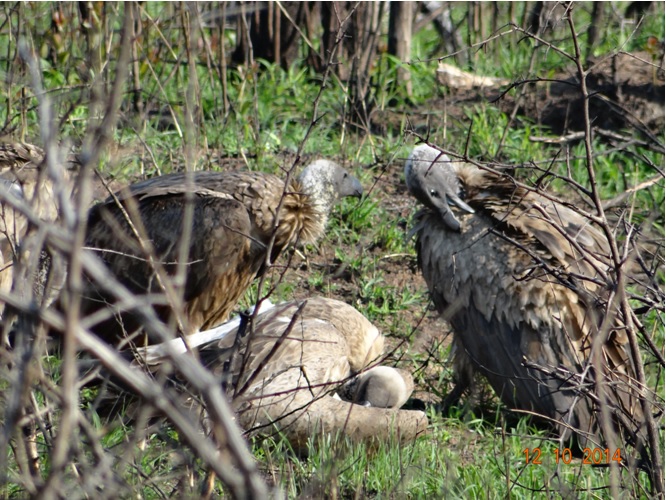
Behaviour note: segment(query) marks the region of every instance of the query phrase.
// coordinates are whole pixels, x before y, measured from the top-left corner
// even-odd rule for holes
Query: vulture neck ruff
[[[298,241],[302,244],[313,244],[323,236],[328,221],[328,217],[331,207],[327,206],[318,199],[317,194],[301,184],[300,180],[293,180],[287,192],[279,217],[276,238],[276,242],[283,242],[284,246],[294,244]],[[281,229],[289,229],[289,234],[282,233]]]

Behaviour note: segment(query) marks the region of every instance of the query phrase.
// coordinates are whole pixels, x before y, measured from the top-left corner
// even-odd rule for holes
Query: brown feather
[[[51,222],[55,221],[59,214],[59,206],[56,193],[59,188],[69,195],[72,189],[72,164],[66,163],[62,179],[64,185],[56,186],[53,180],[42,167],[45,157],[44,150],[31,144],[14,142],[16,143],[0,143],[0,181],[9,192],[10,189],[15,197],[22,200],[32,213],[44,221]],[[28,221],[24,214],[15,209],[8,203],[0,202],[0,290],[7,292],[12,288],[14,265],[21,247],[24,260],[29,260],[31,245],[26,243],[28,228]],[[33,289],[37,297],[48,303],[57,295],[65,274],[64,263],[58,258],[56,263],[48,249],[35,249],[37,255],[42,254],[39,269],[35,269],[32,277]]]
[[[225,321],[255,277],[264,271],[267,248],[275,234],[270,259],[272,263],[286,247],[301,243],[311,243],[323,236],[330,206],[324,206],[295,179],[285,188],[284,181],[273,175],[256,172],[194,172],[190,177],[184,173],[156,177],[133,185],[118,193],[117,198],[130,214],[137,214],[160,260],[167,263],[167,274],[172,275],[176,272],[180,236],[183,232],[184,214],[187,203],[191,203],[194,211],[186,277],[183,292],[188,334],[201,329],[208,329]],[[104,203],[94,207],[89,216],[88,246],[102,251],[102,257],[115,275],[135,293],[160,291],[154,286],[154,272],[115,199],[111,198]],[[121,311],[122,329],[116,320],[109,320],[95,329],[98,334],[110,342],[138,328],[140,322],[125,318]],[[337,197],[350,194],[359,195],[360,184],[336,165],[332,164],[343,180],[335,188]],[[112,299],[106,294],[101,294],[92,282],[86,303],[87,312],[105,306]],[[170,306],[164,304],[155,307],[165,321],[170,313]]]

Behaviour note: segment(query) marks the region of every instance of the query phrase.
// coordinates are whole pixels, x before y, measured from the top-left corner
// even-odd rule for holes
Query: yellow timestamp
[[[611,450],[607,448],[606,449],[596,448],[583,448],[583,453],[582,464],[593,465],[609,464],[612,462],[622,463],[622,455],[620,449]],[[543,457],[541,448],[525,448],[523,451],[525,458],[526,464],[541,465]],[[571,463],[573,459],[573,454],[569,448],[561,449],[557,448],[553,450],[556,464],[562,463],[567,464]]]

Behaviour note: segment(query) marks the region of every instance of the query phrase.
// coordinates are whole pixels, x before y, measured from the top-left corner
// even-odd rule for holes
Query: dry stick
[[[116,197],[112,194],[127,223],[140,244],[145,256],[155,273],[158,284],[166,296],[171,309],[175,314],[175,319],[182,338],[187,347],[185,320],[182,313],[183,307],[182,294],[177,293],[180,284],[185,281],[183,264],[179,264],[174,281],[167,279],[167,275],[161,263],[155,257],[155,251],[149,239],[145,237],[146,233],[136,204],[129,204],[127,212],[131,212],[131,218]],[[187,234],[191,232],[191,225],[187,222],[192,220],[193,212],[192,204],[188,203],[185,210],[184,223],[184,235],[179,244],[179,263],[186,263],[187,247],[192,237]],[[187,123],[184,135],[177,121],[173,109],[169,106],[176,127],[181,138],[185,138],[187,143],[191,142],[191,132],[193,127],[190,113],[186,115]],[[194,62],[191,52],[189,31],[186,31],[188,65],[190,69],[190,73],[196,80],[196,73],[193,67]],[[188,172],[193,164],[193,149],[186,146],[188,162]],[[188,86],[187,103],[189,112],[194,108],[191,104],[193,91]],[[149,61],[149,67],[160,89],[164,93],[163,87]],[[186,176],[186,183],[189,188],[193,188],[193,181],[190,176]],[[186,11],[182,11],[184,25],[188,25]],[[190,189],[187,189],[185,195],[188,200],[193,196]],[[173,76],[177,68],[177,64],[169,77],[169,79]]]
[[[516,99],[507,124],[504,130],[494,154],[494,158],[498,157],[503,146],[509,130],[515,121],[520,107],[528,90],[528,86],[524,85]],[[532,74],[537,60],[538,46],[536,46],[532,51],[528,70],[528,74]]]
[[[644,389],[647,385],[639,346],[634,328],[631,320],[632,316],[631,309],[623,289],[625,282],[624,266],[613,234],[605,216],[603,205],[597,187],[596,175],[592,155],[592,137],[589,107],[589,95],[586,83],[587,72],[583,68],[582,58],[573,19],[570,13],[567,18],[575,48],[575,59],[580,80],[580,87],[584,100],[583,106],[585,133],[586,164],[591,186],[592,196],[600,221],[600,225],[606,236],[611,250],[611,254],[617,275],[617,285],[620,295],[621,306],[625,321],[627,335],[629,342],[631,355],[640,389],[639,394],[642,409],[647,426],[652,460],[650,471],[652,486],[662,496],[664,492],[663,471],[663,465],[661,456],[659,436],[647,396]],[[619,471],[616,463],[611,465],[611,492],[615,498],[619,493]],[[602,425],[606,436],[612,436],[612,430],[607,408],[602,400],[601,410],[602,414]],[[601,371],[597,368],[597,383],[600,384]],[[598,341],[594,348],[601,345]]]
[[[211,89],[215,89],[214,72],[214,56],[210,41],[210,34],[208,37],[204,29],[204,23],[201,16],[201,12],[198,8],[194,11],[196,22],[197,30],[200,34],[205,49],[206,59],[206,66],[208,70],[209,85]],[[218,71],[217,76],[221,82],[223,77],[220,65],[215,65]],[[204,135],[203,139],[205,142],[205,152],[209,154],[207,137]],[[215,94],[215,109],[219,108],[217,92]],[[222,16],[221,29],[223,29],[226,19]],[[225,7],[223,4],[222,8],[224,12]],[[222,45],[224,41],[222,37]],[[226,113],[226,107],[224,107],[225,111]]]
[[[112,129],[112,126],[109,126],[102,131],[104,132],[108,131]],[[93,148],[93,156],[94,154],[94,153],[99,151],[100,147],[99,149]],[[39,222],[38,220],[34,220],[31,222]],[[230,421],[232,420],[230,416],[229,416],[228,420]],[[88,161],[92,163],[92,160],[90,160]],[[201,378],[199,378],[196,380],[201,380]],[[117,96],[118,94],[119,93],[114,94]],[[109,116],[111,115],[107,115],[107,119]],[[102,134],[102,137],[104,137],[104,134]],[[35,219],[34,217],[33,215],[33,219]],[[97,145],[101,146],[100,144]],[[192,385],[196,385],[196,382],[195,384]],[[153,320],[155,319],[154,317]]]
[[[219,455],[175,404],[166,398],[166,393],[162,387],[137,370],[131,368],[129,363],[116,352],[78,324],[74,334],[79,345],[98,359],[111,373],[127,384],[140,396],[155,406],[173,423],[193,449],[220,477],[230,488],[236,498],[266,498],[267,492],[256,466],[236,425],[230,407],[215,377],[190,355],[184,356],[168,344],[164,347],[168,358],[190,386],[202,394],[213,422],[219,424],[216,428],[218,442],[226,442],[240,469],[242,478],[220,463]],[[85,252],[80,255],[81,266],[87,274],[109,292],[115,294],[119,303],[137,303],[137,298],[118,282],[93,254]],[[168,332],[148,304],[140,304],[136,312],[148,329],[161,338],[168,338]],[[72,252],[72,241],[52,228],[47,227],[50,243],[61,252]],[[40,319],[55,330],[62,330],[66,323],[54,310],[39,311]],[[28,310],[29,306],[15,296],[0,294],[0,299],[20,310]],[[32,214],[35,225],[45,225]]]
[[[508,23],[499,29],[503,29],[508,26],[512,27],[509,30],[497,33],[477,43],[468,46],[458,51],[449,53],[445,56],[426,58],[418,58],[405,63],[411,65],[420,62],[431,62],[435,61],[440,62],[466,52],[468,52],[475,48],[482,48],[490,42],[511,34],[517,31],[515,25],[512,23]]]
[[[225,45],[226,15],[227,1],[222,1],[222,18],[223,20],[220,25],[219,47],[220,49],[220,77],[222,86],[224,117],[224,121],[226,122],[230,109],[228,94],[227,69],[227,58]]]
[[[343,27],[351,15],[353,8],[348,17],[341,21],[333,48],[331,51],[318,93],[313,103],[313,109],[311,121],[304,137],[299,145],[296,153],[296,157],[291,167],[288,171],[284,183],[284,189],[278,205],[275,210],[272,235],[266,248],[265,255],[264,265],[267,270],[272,266],[271,259],[271,254],[274,246],[280,219],[280,213],[290,186],[290,182],[294,172],[301,160],[301,156],[306,143],[318,122],[321,117],[318,114],[319,104],[331,72],[333,67],[333,60],[339,46],[343,39],[344,32]],[[259,280],[257,291],[257,297],[262,297],[262,289],[267,275],[266,271]],[[257,309],[255,309],[253,319],[256,315]]]
[[[34,315],[5,306],[3,333],[6,339],[10,329],[15,329],[17,333],[11,354],[5,362],[8,369],[7,377],[10,388],[7,392],[3,426],[3,431],[0,437],[0,483],[6,482],[9,454],[7,449],[13,436],[15,443],[12,447],[20,473],[26,488],[32,494],[36,493],[38,486],[42,483],[39,468],[39,454],[36,447],[36,426],[34,421],[26,420],[29,405],[28,401],[35,378],[35,370],[32,366],[40,351],[36,333],[37,325]],[[22,265],[13,271],[12,293],[22,296],[34,304],[34,298],[29,286],[29,280],[25,278],[33,268],[24,262],[16,261]],[[38,243],[31,241],[33,262],[36,248],[41,248],[43,240]],[[26,199],[9,196],[12,200],[28,203]],[[30,250],[23,248],[23,254]],[[26,222],[25,227],[29,228],[30,224]],[[14,228],[13,232],[17,234],[18,229]],[[3,208],[12,206],[3,204]],[[21,241],[25,248],[26,241]],[[12,210],[18,215],[20,211]],[[34,194],[39,198],[39,193]]]
[[[217,380],[191,356],[180,356],[173,352],[169,353],[172,362],[194,389],[201,392],[214,425],[217,443],[225,443],[238,463],[242,473],[240,478],[221,464],[219,456],[214,447],[203,441],[203,437],[198,435],[198,431],[190,426],[184,426],[182,413],[174,404],[165,405],[166,401],[159,401],[164,389],[157,385],[157,395],[153,389],[147,392],[142,387],[134,387],[138,395],[153,403],[155,407],[164,413],[180,431],[197,453],[233,492],[236,498],[265,498],[267,493],[266,488],[257,470],[256,465],[246,449],[246,445],[234,423],[232,413]],[[107,347],[89,334],[87,339],[98,343],[97,348]],[[122,379],[121,373],[113,369],[100,358],[110,371]],[[84,347],[91,348],[90,344],[80,342]],[[185,421],[189,424],[186,416]]]
[[[239,464],[244,474],[240,477],[222,463],[217,451],[191,423],[188,416],[171,400],[170,393],[165,391],[161,386],[143,374],[133,369],[127,361],[94,336],[80,329],[76,334],[81,347],[89,351],[113,374],[133,389],[135,393],[165,414],[196,452],[217,474],[231,490],[235,498],[266,498],[267,492],[254,463],[245,449],[245,443],[235,429],[226,433],[226,440],[231,450],[246,457],[245,463]],[[190,356],[181,356],[170,354],[171,360],[194,387],[204,394],[211,416],[224,427],[229,427],[233,423],[233,418],[218,383],[211,374],[207,371]]]
[[[111,196],[139,245],[145,260],[154,272],[156,281],[167,300],[167,304],[174,313],[179,333],[183,338],[186,333],[186,320],[183,314],[183,305],[182,294],[178,293],[172,280],[168,279],[162,260],[158,258],[151,239],[147,237],[147,232],[140,213],[137,202],[134,198],[128,197],[124,206],[117,194],[112,192]],[[106,311],[100,310],[99,315],[96,319],[100,322],[105,320],[104,315],[114,314],[112,310]],[[94,249],[100,251],[111,252],[103,249]],[[127,307],[132,308],[134,304],[128,304]],[[184,338],[185,346],[189,345]],[[122,230],[118,228],[119,234]],[[131,257],[129,254],[124,256]]]
[[[282,2],[276,0],[275,4],[276,3],[281,12],[287,19],[290,22],[301,38],[308,46],[315,54],[317,52],[314,45],[302,31],[298,25],[290,15],[288,11],[284,7]],[[279,62],[276,58],[276,62],[279,63]]]
[[[193,41],[196,37],[196,30],[193,37],[192,29],[196,29],[195,23],[191,19],[189,8],[197,9],[197,4],[192,3],[187,6],[180,4],[181,14],[185,39],[186,55],[188,66],[188,83],[185,95],[185,114],[184,145],[186,166],[185,179],[186,192],[185,197],[185,206],[183,217],[182,235],[178,244],[178,253],[176,271],[173,283],[178,307],[175,311],[175,316],[179,324],[183,325],[180,316],[182,315],[186,277],[187,263],[189,259],[189,250],[192,240],[192,225],[194,214],[194,206],[195,196],[192,190],[194,183],[194,176],[193,171],[195,164],[196,132],[193,115],[195,107],[194,99],[199,93],[199,89],[194,58]],[[182,331],[183,342],[189,350],[187,335],[188,331]]]
[[[186,277],[187,264],[189,257],[189,250],[192,240],[192,225],[194,214],[194,208],[195,196],[192,189],[194,185],[195,152],[197,143],[196,136],[196,128],[193,115],[197,108],[196,104],[200,94],[195,62],[195,49],[194,42],[197,38],[198,33],[196,20],[200,22],[198,4],[192,3],[186,5],[181,4],[181,15],[185,37],[186,55],[188,67],[188,83],[185,98],[185,116],[184,143],[186,161],[185,184],[188,188],[185,194],[185,209],[183,215],[183,231],[178,246],[178,258],[174,280],[179,291],[178,298],[180,302],[176,318],[181,315],[183,298],[187,276]],[[187,338],[187,332],[183,331],[182,339],[188,351],[192,351]],[[207,490],[209,494],[212,489],[215,476],[210,473]],[[205,34],[201,31],[207,50],[209,46],[206,40]],[[225,441],[218,441],[221,446]],[[209,75],[211,74],[209,65]]]
[[[247,391],[266,365],[272,358],[292,331],[307,304],[307,298],[297,309],[294,313],[287,327],[283,332],[280,337],[274,344],[269,353],[261,360],[256,369],[245,382],[241,388],[235,388],[234,397],[240,397]],[[247,359],[244,359],[244,363],[240,372],[241,376],[245,372]],[[245,352],[249,353],[249,349]]]
[[[121,38],[121,48],[116,78],[110,99],[107,105],[106,113],[99,130],[94,131],[99,134],[98,139],[92,139],[93,145],[83,151],[84,160],[79,179],[81,186],[79,193],[79,208],[81,212],[75,223],[70,228],[74,233],[74,243],[70,256],[67,278],[67,289],[71,292],[67,305],[65,328],[63,333],[62,368],[62,389],[63,401],[59,432],[54,444],[54,449],[51,459],[51,468],[41,493],[44,498],[58,498],[61,479],[67,461],[71,443],[71,438],[76,422],[78,406],[78,393],[76,385],[77,370],[76,365],[76,345],[75,330],[78,326],[80,315],[82,279],[81,257],[86,225],[85,207],[89,205],[90,189],[86,189],[89,185],[89,171],[96,161],[115,127],[117,112],[121,99],[129,62],[129,51],[133,26],[133,3],[127,3]],[[40,108],[43,115],[49,116],[48,105],[42,92],[38,91],[38,97],[42,95]],[[40,79],[36,77],[33,83],[38,89]],[[35,74],[37,69],[33,61]]]

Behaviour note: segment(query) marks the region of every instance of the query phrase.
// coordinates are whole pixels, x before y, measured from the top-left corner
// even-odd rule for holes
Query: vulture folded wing
[[[550,418],[561,420],[574,406],[576,395],[573,391],[562,391],[563,381],[529,367],[524,363],[552,368],[565,366],[572,371],[578,371],[582,360],[575,339],[561,339],[553,332],[563,324],[555,321],[553,315],[567,322],[566,290],[551,291],[543,288],[539,282],[521,278],[520,273],[533,264],[527,255],[512,249],[511,244],[492,234],[493,222],[477,215],[462,215],[461,231],[457,233],[448,230],[437,214],[427,212],[421,214],[424,229],[416,242],[420,265],[437,308],[451,324],[456,334],[457,356],[472,364],[469,371],[483,374],[500,397],[509,407],[538,412]],[[589,411],[582,403],[577,406],[576,422],[582,428],[589,428]]]
[[[551,321],[547,317],[539,319],[540,324],[547,325],[552,329],[547,336],[553,348],[554,358],[559,360],[561,365],[574,373],[582,373],[590,363],[591,348],[604,316],[606,291],[602,285],[611,273],[609,244],[605,235],[589,220],[571,208],[539,194],[517,186],[512,181],[488,173],[480,174],[478,169],[467,167],[469,173],[461,174],[462,185],[470,192],[469,203],[477,209],[480,215],[486,214],[496,221],[492,231],[505,235],[525,249],[506,247],[509,255],[530,252],[531,258],[513,270],[522,272],[530,266],[534,270],[524,274],[524,280],[535,279],[542,284],[523,287],[531,296],[555,299],[549,310]],[[638,421],[641,414],[636,393],[628,387],[635,386],[635,370],[628,354],[628,339],[620,321],[610,321],[611,330],[602,346],[602,364],[608,387],[612,388],[611,399],[623,409],[623,413]],[[557,273],[558,279],[542,269],[544,265]]]
[[[439,165],[444,170],[439,181],[426,175],[424,166],[438,158],[439,151],[424,145],[416,147],[405,167],[409,190],[428,207],[417,214],[415,226],[419,263],[437,308],[454,327],[457,367],[463,379],[476,372],[484,375],[504,402],[510,407],[539,413],[568,436],[575,427],[583,438],[599,431],[596,419],[599,397],[630,418],[635,431],[641,420],[637,394],[632,388],[634,370],[627,355],[626,338],[614,311],[609,318],[610,333],[601,329],[606,312],[604,304],[608,294],[604,285],[609,271],[608,243],[604,235],[585,218],[569,207],[520,186],[508,177],[492,173],[462,162]],[[459,195],[474,213],[451,206],[448,220],[432,198],[441,198],[442,192],[449,201]],[[601,356],[594,360],[593,344],[599,344]],[[595,374],[599,369],[604,383],[596,384]]]
[[[238,272],[244,268],[241,264],[249,251],[251,226],[247,211],[243,205],[229,196],[218,193],[214,196],[196,193],[190,195],[178,194],[151,195],[134,203],[128,203],[126,213],[111,202],[96,206],[90,213],[86,246],[96,251],[112,272],[132,291],[138,294],[153,293],[161,295],[163,290],[155,270],[161,267],[170,278],[176,275],[180,261],[184,269],[185,282],[182,289],[182,297],[186,301],[199,300],[199,314],[189,315],[190,331],[200,328],[204,321],[203,316],[207,310],[215,308],[215,302],[224,300],[229,292],[238,288],[238,282],[253,279]],[[92,311],[114,300],[96,284],[91,283],[87,290],[86,305]],[[99,335],[111,342],[117,334],[118,325],[114,318],[95,328]],[[190,224],[191,235],[185,261],[180,260],[181,242],[185,223]],[[130,314],[123,317],[124,328],[129,334],[140,326]],[[140,235],[142,230],[155,255],[150,255],[135,234],[135,229]],[[163,297],[162,303],[156,307],[165,320],[169,309]],[[125,214],[140,214],[131,227]],[[189,211],[192,220],[185,220]],[[225,313],[235,306],[235,300]]]

